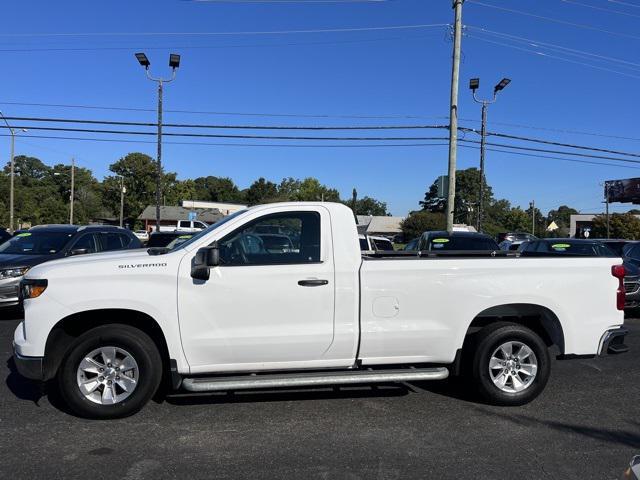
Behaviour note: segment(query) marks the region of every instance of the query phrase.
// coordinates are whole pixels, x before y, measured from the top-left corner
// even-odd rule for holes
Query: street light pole
[[[159,77],[152,77],[149,71],[150,62],[144,53],[136,53],[135,55],[141,66],[145,68],[147,78],[158,83],[158,112],[157,135],[157,152],[156,191],[156,230],[160,231],[160,212],[161,190],[162,162],[161,164],[162,144],[162,116],[163,84],[173,81],[176,75],[176,70],[179,66],[180,62],[180,55],[174,54],[170,54],[169,61],[169,65],[172,69],[172,73],[171,77],[166,79]]]
[[[530,202],[530,206],[532,213],[532,235],[535,235],[535,200],[534,200]]]
[[[479,87],[479,78],[472,78],[470,82],[469,86],[473,93],[473,98],[476,103],[480,103],[482,107],[481,138],[480,151],[480,175],[478,201],[478,206],[476,228],[479,233],[482,227],[482,220],[484,196],[485,174],[486,129],[487,117],[487,113],[488,105],[496,102],[498,92],[504,89],[510,83],[510,79],[504,78],[495,86],[492,99],[484,100],[478,98],[476,92]]]
[[[71,162],[71,176],[70,199],[70,212],[69,223],[73,226],[74,210],[74,201],[75,193],[74,195],[75,187],[75,158],[72,157]]]
[[[10,126],[4,115],[0,111],[0,116],[4,121],[10,133],[10,180],[9,219],[9,231],[12,235],[14,232],[14,201],[15,167],[15,160],[14,156],[15,148],[15,138],[17,134],[15,129]],[[24,129],[20,129],[21,132],[25,132],[28,130]]]
[[[124,195],[125,191],[124,182],[124,177],[120,175],[120,181],[121,179],[120,186],[120,218],[119,227],[123,227],[124,204]]]
[[[464,0],[453,0],[454,16],[454,28],[453,57],[450,96],[449,129],[449,144],[448,173],[449,187],[447,197],[446,211],[447,223],[447,231],[452,232],[454,221],[456,177],[457,147],[458,113],[458,89],[461,45],[462,37],[462,7]]]

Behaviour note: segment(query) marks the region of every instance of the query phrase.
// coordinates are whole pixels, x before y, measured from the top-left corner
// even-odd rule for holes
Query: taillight
[[[618,310],[624,310],[625,302],[625,296],[626,296],[624,287],[625,267],[622,265],[613,265],[611,271],[613,276],[619,280],[618,288],[616,294],[616,302]]]

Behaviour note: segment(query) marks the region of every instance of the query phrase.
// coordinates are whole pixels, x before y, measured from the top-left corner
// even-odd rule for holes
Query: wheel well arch
[[[565,349],[564,334],[561,322],[553,311],[543,305],[524,303],[513,303],[493,306],[482,311],[473,319],[468,328],[465,337],[465,342],[482,328],[490,324],[501,321],[516,323],[529,328],[539,335],[548,346],[556,346],[562,355]]]
[[[49,380],[54,377],[62,361],[76,338],[88,331],[99,326],[111,324],[123,324],[136,328],[149,335],[157,347],[163,362],[163,372],[168,372],[170,368],[170,356],[163,330],[154,318],[147,314],[136,310],[111,308],[91,310],[75,313],[64,318],[57,322],[48,335],[45,347],[44,379]]]

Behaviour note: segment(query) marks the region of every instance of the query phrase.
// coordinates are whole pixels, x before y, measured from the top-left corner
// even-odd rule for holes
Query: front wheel
[[[523,405],[535,399],[545,387],[550,375],[550,359],[547,347],[542,339],[530,329],[518,324],[504,322],[488,326],[479,332],[475,345],[472,368],[473,378],[479,392],[485,400],[497,405]]]
[[[97,327],[83,334],[76,340],[60,366],[57,377],[58,385],[62,397],[73,412],[83,417],[104,419],[125,417],[136,412],[144,406],[157,390],[162,376],[162,362],[157,348],[149,336],[140,330],[126,325],[114,324]]]

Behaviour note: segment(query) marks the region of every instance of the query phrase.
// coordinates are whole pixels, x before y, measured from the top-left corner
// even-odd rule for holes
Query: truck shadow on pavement
[[[482,414],[490,417],[517,425],[521,427],[534,428],[548,428],[565,433],[583,436],[602,442],[606,442],[633,448],[640,449],[640,423],[636,421],[628,422],[633,430],[616,430],[597,426],[582,425],[573,423],[550,420],[546,420],[538,419],[528,415],[507,413],[502,410],[497,411],[492,409],[476,406],[476,410]]]
[[[403,384],[383,384],[348,386],[306,389],[302,388],[283,390],[258,390],[212,393],[170,393],[163,400],[172,405],[201,405],[235,403],[279,402],[334,399],[378,398],[383,397],[399,397],[407,395],[411,392],[410,388]]]

